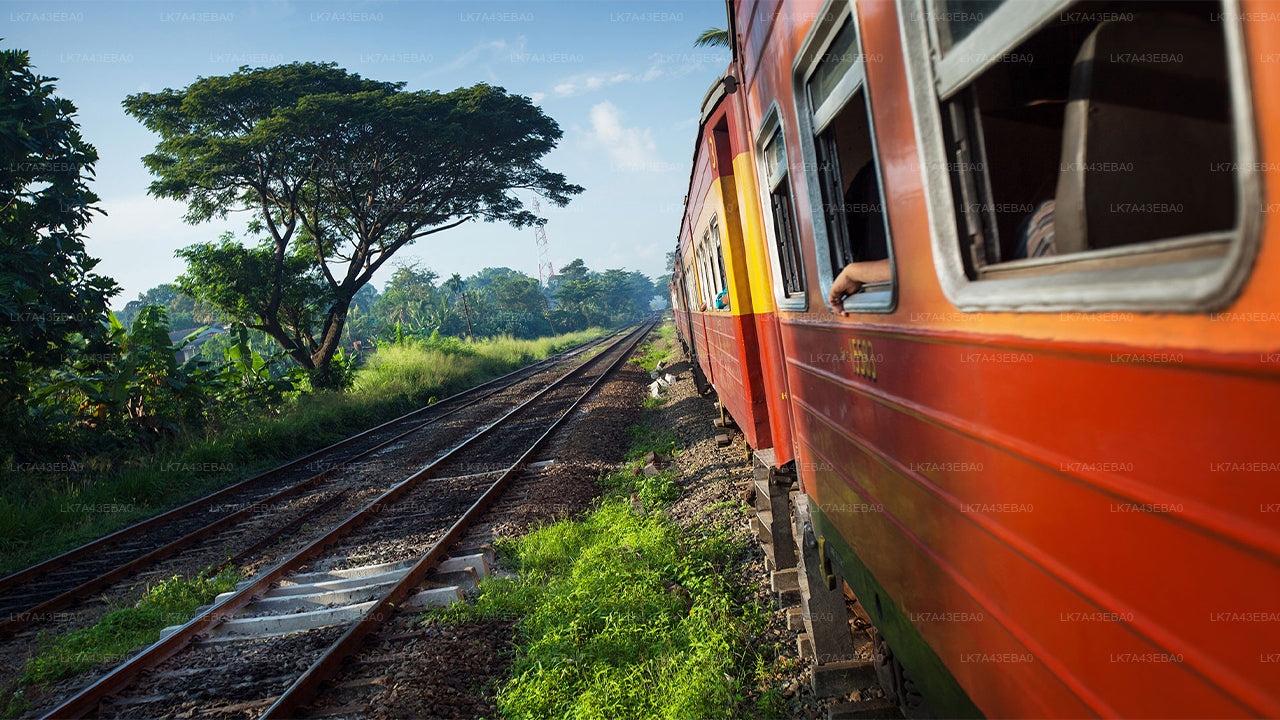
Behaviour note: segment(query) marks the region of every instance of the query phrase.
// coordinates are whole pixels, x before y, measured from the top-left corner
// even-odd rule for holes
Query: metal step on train
[[[752,496],[754,511],[748,521],[763,550],[775,602],[786,611],[788,628],[797,633],[796,640],[801,660],[812,662],[810,686],[816,698],[836,701],[827,708],[828,720],[901,717],[897,704],[878,680],[870,623],[852,595],[846,596],[845,585],[830,564],[821,562],[819,543],[815,537],[809,515],[808,496],[800,492],[795,474],[774,467],[774,452],[770,449],[753,452],[754,477],[746,495]]]

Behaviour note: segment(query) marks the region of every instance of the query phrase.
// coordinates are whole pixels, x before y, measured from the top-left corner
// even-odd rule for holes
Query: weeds
[[[638,347],[630,362],[635,362],[648,372],[653,372],[672,359],[676,345],[674,324],[669,322],[663,324],[657,328],[656,338]]]
[[[22,689],[47,684],[105,663],[124,661],[134,649],[154,643],[165,626],[186,623],[200,606],[210,603],[218,594],[231,590],[242,577],[237,569],[227,569],[215,575],[203,573],[191,578],[176,575],[149,588],[134,606],[116,609],[102,618],[95,625],[54,638],[42,638],[35,654],[27,662],[13,692],[7,693],[3,703],[5,715],[20,712],[23,706]]]
[[[632,439],[631,448],[627,456],[628,459],[635,459],[644,457],[649,452],[653,452],[659,456],[671,456],[676,452],[677,443],[674,431],[667,429],[655,429],[649,424],[629,426],[626,430]]]
[[[499,689],[498,704],[506,717],[605,718],[634,717],[685,718],[733,717],[742,700],[742,682],[751,676],[755,661],[746,641],[764,622],[756,607],[742,602],[724,568],[732,564],[741,548],[726,538],[690,537],[663,514],[639,511],[625,498],[628,491],[643,493],[643,485],[618,483],[595,511],[582,520],[551,524],[503,547],[504,554],[519,570],[519,577],[486,579],[475,605],[456,605],[433,615],[451,621],[519,617],[520,639],[510,679]]]

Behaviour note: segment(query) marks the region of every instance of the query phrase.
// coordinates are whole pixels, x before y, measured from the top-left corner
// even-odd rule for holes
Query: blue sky
[[[484,81],[533,98],[565,131],[560,146],[543,161],[587,190],[564,209],[543,206],[552,261],[558,267],[579,256],[593,269],[625,267],[657,277],[678,230],[701,98],[728,63],[728,51],[693,48],[692,42],[704,28],[725,26],[722,0],[687,0],[683,2],[608,2],[601,0],[501,3],[466,0],[378,2],[308,2],[281,0],[178,3],[149,0],[122,2],[0,1],[0,33],[4,46],[28,49],[39,74],[57,77],[58,94],[76,103],[83,135],[100,151],[95,188],[109,217],[98,217],[87,230],[89,252],[103,260],[98,271],[115,278],[124,289],[113,304],[118,307],[152,286],[170,281],[184,269],[173,250],[244,226],[247,216],[232,214],[226,223],[184,224],[183,205],[147,196],[151,178],[139,159],[152,150],[157,138],[121,110],[120,100],[134,92],[184,87],[198,77],[233,73],[240,65],[267,66],[300,60],[329,61],[373,79],[407,82],[407,89],[447,90]],[[485,266],[508,266],[537,276],[534,230],[487,223],[471,223],[428,238],[400,252],[393,261],[418,262],[442,274],[471,273]],[[391,273],[389,264],[374,281],[380,286]]]

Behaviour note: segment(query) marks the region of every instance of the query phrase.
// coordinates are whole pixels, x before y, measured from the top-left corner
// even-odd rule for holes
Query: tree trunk
[[[315,369],[311,354],[304,348],[300,347],[288,335],[278,321],[271,319],[264,319],[261,325],[249,326],[264,332],[277,342],[301,367],[308,369]]]
[[[464,291],[462,294],[462,299],[464,307],[464,311],[466,318],[468,330],[468,334],[471,339],[475,339],[472,330],[472,326],[466,294]]]
[[[338,302],[329,309],[327,320],[327,331],[311,356],[311,360],[316,371],[312,384],[317,388],[342,389],[346,380],[340,371],[332,366],[332,360],[340,346],[342,334],[350,301]]]

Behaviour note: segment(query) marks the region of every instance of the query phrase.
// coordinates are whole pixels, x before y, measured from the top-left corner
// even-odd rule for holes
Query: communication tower
[[[548,242],[545,231],[545,225],[540,224],[535,226],[535,240],[537,248],[539,271],[539,280],[541,284],[548,285],[555,277],[554,267],[549,258]],[[533,200],[533,213],[538,214],[541,210],[536,196]]]

